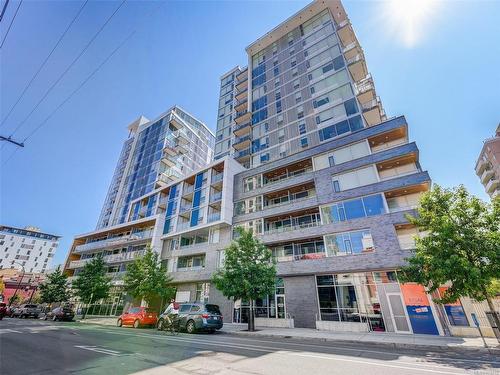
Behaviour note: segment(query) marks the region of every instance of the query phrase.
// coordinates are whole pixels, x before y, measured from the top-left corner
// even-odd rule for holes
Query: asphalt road
[[[474,352],[465,355],[454,353],[439,353],[411,350],[391,350],[381,347],[361,345],[343,345],[332,343],[278,339],[252,338],[221,333],[172,336],[152,329],[141,329],[108,327],[77,323],[47,322],[37,320],[5,319],[0,323],[0,375],[21,374],[105,374],[109,375],[132,374],[253,374],[291,375],[296,374],[361,374],[380,375],[435,374],[466,374],[485,375],[500,374],[500,358]]]

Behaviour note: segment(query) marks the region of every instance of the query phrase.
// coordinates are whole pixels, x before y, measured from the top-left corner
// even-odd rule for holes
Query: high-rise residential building
[[[133,200],[157,188],[207,165],[213,158],[214,135],[206,125],[187,112],[177,106],[176,105],[151,122],[142,116],[128,126],[129,137],[124,143],[97,225],[98,229],[123,223],[127,220],[127,216]]]
[[[367,68],[363,53],[343,6],[338,0],[313,2],[247,47],[248,68],[237,67],[222,76],[215,149],[215,161],[163,185],[159,185],[130,201],[122,222],[76,238],[65,266],[67,274],[75,277],[88,258],[104,255],[115,284],[118,288],[127,263],[141,254],[148,243],[159,253],[177,289],[176,300],[180,302],[206,301],[220,305],[225,322],[246,322],[249,312],[248,301],[229,301],[210,281],[214,271],[224,266],[225,250],[237,234],[235,227],[250,228],[271,251],[277,263],[276,292],[255,301],[257,326],[305,327],[339,331],[378,331],[437,334],[463,332],[471,326],[471,314],[459,302],[439,307],[421,285],[399,283],[398,271],[412,254],[419,231],[409,223],[406,215],[415,213],[420,195],[430,188],[430,175],[420,166],[418,145],[410,141],[408,125],[403,115],[387,119]],[[120,290],[110,301],[103,301],[101,313],[118,314],[128,300]],[[114,180],[124,179],[128,167],[117,168]],[[125,144],[121,159],[127,159],[132,150]]]
[[[52,259],[54,256],[59,243],[60,236],[44,233],[38,228],[29,226],[24,228],[19,228],[1,225],[0,228],[0,269],[6,269],[11,268],[20,270],[24,268],[25,273],[46,273],[50,268]]]
[[[496,132],[494,136],[485,140],[476,164],[475,170],[482,184],[485,188],[486,193],[493,199],[494,199],[500,196],[500,123],[497,127]]]
[[[368,72],[363,52],[357,40],[350,23],[340,2],[319,2],[310,3],[306,13],[315,16],[305,21],[306,14],[301,11],[299,16],[294,15],[246,48],[249,64],[246,68],[236,67],[221,77],[221,84],[216,139],[215,157],[231,154],[246,167],[255,167],[316,146],[329,139],[379,123],[386,118],[382,105],[375,91],[373,80]]]

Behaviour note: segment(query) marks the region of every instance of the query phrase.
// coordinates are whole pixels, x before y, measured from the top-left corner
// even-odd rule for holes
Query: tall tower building
[[[255,167],[315,146],[333,138],[377,124],[386,119],[382,105],[375,91],[373,80],[368,72],[363,52],[341,3],[337,1],[316,1],[269,32],[247,47],[248,68],[236,67],[221,77],[221,85],[216,139],[215,158],[231,154],[246,167]]]
[[[151,122],[142,116],[128,126],[129,137],[124,143],[97,225],[97,229],[124,223],[127,219],[131,201],[158,188],[209,164],[213,158],[214,135],[205,124],[177,106],[176,105]]]
[[[500,196],[500,123],[497,127],[496,132],[494,136],[485,140],[478,159],[476,163],[475,171],[485,189],[486,193],[493,199],[494,199]]]

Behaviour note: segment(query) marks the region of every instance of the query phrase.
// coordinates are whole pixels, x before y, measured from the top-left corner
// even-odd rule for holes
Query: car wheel
[[[122,319],[118,319],[117,322],[117,327],[122,327]]]
[[[187,333],[191,334],[195,333],[196,330],[195,323],[193,320],[189,320],[186,326],[186,329]]]
[[[134,329],[135,328],[139,328],[140,324],[139,320],[137,319],[136,319],[133,324]]]
[[[216,333],[215,332],[215,329],[209,329],[209,333],[212,334]]]
[[[160,319],[157,324],[157,330],[162,331],[164,328],[164,320],[162,319]]]

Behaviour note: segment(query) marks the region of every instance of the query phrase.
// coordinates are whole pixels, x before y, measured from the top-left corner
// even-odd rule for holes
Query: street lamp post
[[[18,262],[12,262],[19,265],[22,267],[22,275],[17,286],[15,291],[13,295],[9,300],[9,307],[11,306],[12,302],[16,296],[20,286],[24,278],[25,272],[25,270],[24,265]]]

